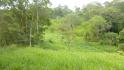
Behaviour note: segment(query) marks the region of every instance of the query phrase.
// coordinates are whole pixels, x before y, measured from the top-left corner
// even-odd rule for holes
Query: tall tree
[[[1,6],[4,9],[0,9],[7,12],[3,13],[4,14],[3,16],[5,20],[6,18],[6,25],[5,23],[3,24],[7,27],[5,28],[1,27],[1,29],[4,29],[9,36],[11,38],[4,39],[5,41],[9,43],[10,41],[15,44],[31,45],[30,46],[33,44],[37,44],[42,38],[41,39],[42,35],[43,37],[44,31],[46,28],[50,23],[49,19],[50,17],[50,9],[48,8],[49,0],[33,0],[33,2],[31,2],[28,0],[1,0],[0,2],[2,3]],[[4,33],[2,33],[1,36],[4,36]],[[11,34],[11,35],[9,34],[10,32]],[[14,36],[16,37],[11,37]],[[40,15],[39,13],[40,11]],[[3,40],[2,38],[1,40]]]

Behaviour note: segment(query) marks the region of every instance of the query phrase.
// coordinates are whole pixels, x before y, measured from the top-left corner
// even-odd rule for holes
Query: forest
[[[64,5],[60,5],[56,7],[52,7],[52,3],[51,0],[0,0],[0,70],[124,70],[124,0],[116,0],[110,1],[112,2],[107,1],[102,4],[96,1],[89,3],[81,8],[76,6],[73,10],[68,7],[69,6]]]

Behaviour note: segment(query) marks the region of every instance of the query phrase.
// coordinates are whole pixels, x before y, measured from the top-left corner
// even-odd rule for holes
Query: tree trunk
[[[36,2],[37,8],[37,22],[36,20],[37,26],[37,35],[39,32],[39,22],[38,24],[39,19],[38,14],[39,16],[38,11],[38,2]]]
[[[32,24],[30,24],[30,47],[32,47]]]

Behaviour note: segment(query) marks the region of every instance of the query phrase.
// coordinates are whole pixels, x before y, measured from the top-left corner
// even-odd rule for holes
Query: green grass
[[[124,70],[124,56],[120,55],[117,53],[100,52],[88,51],[80,51],[74,50],[76,51],[66,50],[52,50],[37,48],[33,48],[33,47],[31,48],[1,48],[0,51],[0,70]]]

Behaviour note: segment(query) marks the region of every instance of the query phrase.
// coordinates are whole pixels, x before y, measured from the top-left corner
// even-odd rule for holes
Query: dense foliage
[[[50,9],[48,7],[49,1],[47,0],[34,0],[31,2],[28,0],[0,0],[0,7],[1,5],[0,13],[1,11],[0,16],[1,14],[0,18],[1,22],[0,23],[0,45],[4,45],[17,44],[29,45],[30,43],[30,46],[34,44],[36,44],[40,41],[42,41],[42,38],[44,31],[49,24],[50,26],[50,19],[49,21],[50,15]]]
[[[0,0],[0,45],[4,45],[2,46],[14,44],[29,45],[31,46],[36,44],[36,45],[42,42],[42,41],[46,39],[51,43],[56,42],[60,42],[65,44],[69,46],[77,42],[93,42],[106,45],[115,45],[117,46],[124,43],[124,17],[124,9],[123,11],[124,5],[124,1],[122,0],[114,0],[111,2],[106,2],[103,4],[96,2],[89,3],[89,4],[82,8],[78,8],[78,7],[73,10],[69,9],[68,6],[63,6],[59,5],[58,7],[53,8],[49,7],[51,6],[51,4],[49,0],[31,0],[33,1],[27,0]],[[57,36],[55,37],[59,40],[53,39],[55,34]],[[51,37],[49,34],[51,33]],[[51,26],[48,25],[52,24],[51,25]],[[44,30],[48,29],[47,30],[47,31]]]
[[[122,0],[114,0],[111,2],[105,2],[104,5],[97,2],[90,3],[86,6],[83,8],[76,8],[75,11],[74,11],[70,13],[66,13],[66,15],[60,17],[61,14],[60,12],[57,16],[60,18],[54,19],[53,20],[54,22],[52,26],[52,27],[55,26],[57,27],[53,28],[55,31],[61,33],[65,38],[68,42],[68,38],[70,42],[67,43],[69,43],[78,39],[78,41],[81,41],[94,42],[106,45],[114,45],[119,46],[117,45],[122,44],[124,43],[123,39],[124,35],[123,36],[124,22],[124,12],[123,10],[124,6],[124,1]],[[65,9],[65,11],[70,11],[67,9]],[[60,11],[59,9],[58,13]],[[63,9],[62,7],[61,9]],[[60,10],[60,7],[59,8]]]

